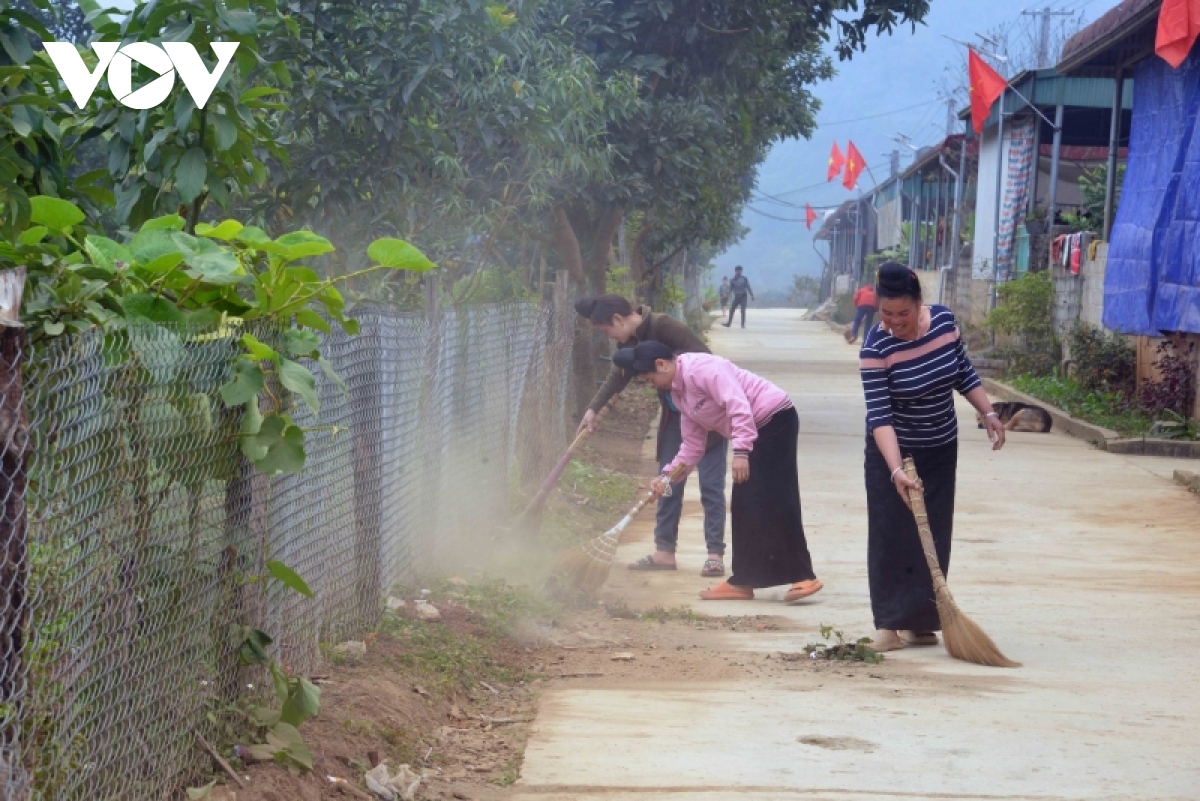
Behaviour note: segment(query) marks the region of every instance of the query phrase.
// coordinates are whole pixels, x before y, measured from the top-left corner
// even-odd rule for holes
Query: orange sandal
[[[823,587],[822,582],[818,579],[813,579],[800,582],[794,583],[786,594],[783,599],[785,603],[792,603],[806,598],[820,591]]]
[[[701,600],[753,600],[755,591],[751,588],[734,586],[727,583],[729,582],[723,582],[719,585],[699,593]]]

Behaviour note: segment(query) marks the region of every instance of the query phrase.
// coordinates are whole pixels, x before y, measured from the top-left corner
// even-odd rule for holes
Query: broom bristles
[[[553,574],[566,583],[590,595],[599,590],[608,579],[616,552],[616,544],[612,539],[609,532],[580,546],[574,547],[563,554],[556,564]]]
[[[1021,663],[1011,660],[1003,654],[986,632],[959,608],[950,594],[948,587],[942,585],[945,591],[937,594],[937,608],[942,629],[944,646],[949,654],[955,658],[984,666],[1013,668],[1020,667]]]

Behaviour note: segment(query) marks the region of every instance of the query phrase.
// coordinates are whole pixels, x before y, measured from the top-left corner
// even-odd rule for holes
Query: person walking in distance
[[[735,315],[740,305],[741,311],[741,327],[745,328],[747,297],[754,300],[754,294],[748,280],[743,274],[743,267],[739,265],[735,269],[735,275],[730,284],[733,299],[728,320],[723,326],[731,327]]]
[[[699,593],[703,600],[753,600],[755,589],[788,585],[783,601],[791,604],[822,590],[822,582],[816,578],[803,527],[797,465],[798,414],[785,391],[765,379],[740,368],[722,357],[701,353],[675,354],[662,343],[650,341],[614,353],[613,364],[631,371],[663,393],[668,391],[682,416],[682,444],[677,453],[669,455],[662,474],[652,482],[652,491],[661,497],[669,475],[678,466],[692,467],[704,458],[707,436],[716,431],[733,442],[734,456],[731,468],[735,485],[731,497],[733,557],[732,573],[726,582]]]
[[[580,298],[575,304],[576,313],[588,320],[594,328],[618,343],[621,348],[631,348],[647,340],[661,343],[673,353],[710,353],[704,342],[683,323],[668,315],[654,312],[647,306],[634,307],[622,295],[608,295]],[[728,444],[724,437],[714,432],[708,439],[698,465],[701,500],[704,511],[704,535],[707,547],[707,558],[701,572],[702,577],[724,576],[726,500],[725,483]],[[655,552],[629,564],[629,569],[638,571],[675,570],[678,531],[682,510],[684,487],[682,483],[674,487],[672,496],[659,499],[655,532]],[[661,412],[657,442],[658,462],[661,467],[675,455],[682,443],[681,416],[667,391],[659,391]],[[623,391],[634,377],[633,372],[622,368],[615,363],[610,374],[596,393],[577,430],[595,430],[596,414],[616,395]]]
[[[877,296],[872,282],[865,279],[861,286],[856,292],[853,299],[856,309],[856,313],[852,328],[847,337],[847,342],[851,344],[857,341],[861,324],[865,336],[872,326],[877,304]]]
[[[723,315],[727,308],[731,294],[730,283],[728,276],[723,278],[718,290],[719,301],[721,310]]]

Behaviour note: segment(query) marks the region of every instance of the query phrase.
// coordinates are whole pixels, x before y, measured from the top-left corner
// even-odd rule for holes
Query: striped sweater
[[[869,331],[860,353],[860,366],[867,407],[867,429],[869,433],[882,426],[894,426],[901,448],[932,447],[947,444],[956,439],[958,431],[953,396],[954,389],[964,395],[982,384],[966,353],[953,313],[944,306],[934,305],[930,307],[931,325],[926,335],[912,342],[893,337],[878,324]]]

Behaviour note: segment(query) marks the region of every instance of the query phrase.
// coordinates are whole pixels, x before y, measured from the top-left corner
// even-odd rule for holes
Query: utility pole
[[[1025,10],[1021,12],[1023,16],[1041,17],[1041,28],[1038,51],[1038,69],[1051,67],[1050,57],[1051,22],[1053,17],[1059,17],[1074,16],[1075,12],[1065,11],[1053,11],[1049,6],[1040,10],[1034,11]]]
[[[887,154],[883,154],[889,156],[890,172],[890,177],[895,178],[900,172],[900,150],[894,150]]]
[[[956,115],[957,109],[954,97],[946,97],[947,106],[946,129],[946,137],[948,138],[953,135],[955,127]]]

